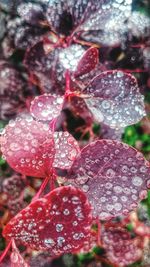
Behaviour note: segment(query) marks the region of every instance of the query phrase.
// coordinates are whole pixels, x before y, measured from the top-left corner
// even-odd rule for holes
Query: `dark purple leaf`
[[[99,58],[98,49],[93,47],[90,48],[85,52],[83,56],[79,62],[77,67],[75,71],[75,77],[83,75],[90,72],[91,70],[95,69],[96,65],[98,64]]]
[[[136,208],[140,200],[146,197],[148,186],[149,188],[150,174],[150,167],[148,162],[144,158],[142,154],[135,149],[125,144],[118,141],[106,140],[99,140],[86,146],[76,158],[72,166],[68,178],[74,179],[70,182],[80,187],[87,195],[90,202],[94,209],[93,213],[96,218],[98,215],[101,220],[109,219],[120,215],[127,214],[132,210]]]
[[[136,79],[131,75],[127,73],[117,70],[111,71],[106,71],[95,77],[83,91],[82,93],[90,96],[86,98],[86,103],[89,108],[97,121],[101,121],[113,128],[122,128],[128,125],[136,123],[140,120],[146,115],[144,105],[144,97],[140,93],[138,85]]]

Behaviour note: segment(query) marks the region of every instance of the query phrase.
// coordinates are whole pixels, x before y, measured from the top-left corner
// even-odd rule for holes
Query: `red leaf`
[[[99,140],[86,146],[77,157],[73,163],[70,172],[70,178],[74,178],[73,184],[80,187],[87,195],[94,209],[94,215],[99,217],[102,220],[107,219],[124,214],[128,214],[128,212],[136,208],[139,201],[146,196],[149,182],[150,180],[150,167],[148,162],[144,158],[142,154],[135,149],[125,144],[118,141],[104,140]]]
[[[121,227],[108,227],[110,228],[105,228],[103,229],[101,238],[103,247],[106,249],[106,253],[109,260],[114,264],[116,264],[122,267],[126,266],[133,263],[138,260],[142,257],[143,250],[142,245],[142,240],[139,238],[132,238],[130,233],[125,229]]]
[[[15,244],[14,240],[13,239],[12,246],[12,252],[10,257],[11,261],[11,267],[29,267],[29,266],[24,260]]]
[[[8,239],[14,238],[14,239],[19,241],[23,244],[31,248],[38,250],[49,250],[52,255],[57,255],[62,253],[66,253],[75,251],[81,248],[88,236],[90,230],[91,222],[91,209],[86,197],[84,193],[80,190],[76,188],[70,186],[66,186],[55,189],[44,197],[33,202],[26,208],[16,215],[6,226],[3,232],[4,237]]]
[[[58,117],[61,111],[63,104],[64,98],[61,96],[48,94],[44,94],[36,97],[34,99],[31,103],[30,111],[33,117],[34,117],[38,120],[46,121],[50,121]]]
[[[98,63],[99,59],[99,55],[98,50],[97,48],[92,47],[90,48],[85,52],[83,56],[79,62],[76,70],[74,76],[75,74],[75,77],[83,75],[89,72],[93,69],[95,68]]]
[[[56,151],[54,160],[53,165],[53,167],[64,169],[68,169],[71,167],[72,163],[80,151],[78,143],[73,137],[72,135],[67,132],[55,132],[54,135],[55,149]]]
[[[5,132],[2,137],[1,143],[1,147],[3,155],[6,159],[12,168],[18,172],[26,175],[38,177],[44,177],[50,174],[51,166],[53,161],[54,153],[54,143],[53,139],[52,134],[48,126],[39,122],[35,121],[30,117],[26,117],[25,119],[21,118],[17,118],[16,120],[8,122],[10,123],[5,127]]]

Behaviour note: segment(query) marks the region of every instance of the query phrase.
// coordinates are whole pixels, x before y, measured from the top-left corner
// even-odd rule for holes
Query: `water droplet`
[[[76,222],[75,220],[72,224],[73,226],[77,226],[78,224],[77,220]]]
[[[133,177],[132,182],[133,185],[137,186],[141,186],[143,182],[142,178],[138,176],[134,176],[136,177]]]
[[[64,215],[69,215],[70,213],[71,212],[67,209],[66,208],[63,212]]]
[[[10,145],[10,149],[13,151],[17,151],[21,148],[20,147],[17,143],[11,143]]]
[[[82,188],[83,192],[88,192],[89,188],[89,186],[87,185],[83,185]]]
[[[115,203],[114,208],[116,211],[120,211],[122,209],[122,205],[119,203]]]
[[[9,126],[14,127],[15,125],[15,121],[14,120],[10,120],[9,122]]]
[[[80,202],[79,198],[77,196],[73,196],[72,199],[72,203],[75,205],[79,204]]]
[[[124,76],[124,73],[122,71],[118,71],[117,73],[117,77],[120,78]]]
[[[42,107],[43,105],[43,103],[39,101],[37,105],[39,106],[37,107]]]
[[[140,171],[143,173],[146,173],[147,169],[145,166],[141,166],[143,167],[140,167]]]
[[[53,239],[49,238],[50,239],[46,239],[45,238],[44,243],[47,247],[51,247],[55,245],[55,241]]]
[[[74,234],[73,235],[73,239],[78,240],[83,237],[84,237],[83,233],[76,233]]]
[[[118,186],[114,186],[114,191],[117,193],[121,193],[122,191],[122,187]]]
[[[106,100],[102,101],[102,107],[105,109],[109,109],[110,107],[110,102]]]
[[[65,196],[62,198],[63,202],[67,202],[68,201],[68,197]]]
[[[128,200],[126,196],[121,196],[121,200],[124,202],[126,202]]]
[[[56,230],[57,232],[61,232],[63,229],[64,228],[62,224],[56,224]]]
[[[106,204],[106,208],[108,211],[112,211],[114,207],[113,206],[113,205],[108,204],[107,206]]]
[[[63,98],[62,97],[58,97],[56,100],[57,104],[62,104],[63,102]]]
[[[108,170],[107,168],[106,175],[107,177],[112,178],[115,176],[115,171],[113,169],[109,168]]]
[[[58,246],[62,247],[62,246],[65,241],[64,237],[59,237],[58,236],[57,241]]]

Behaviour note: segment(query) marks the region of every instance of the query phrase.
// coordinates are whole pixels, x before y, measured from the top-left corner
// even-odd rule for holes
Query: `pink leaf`
[[[73,163],[70,172],[70,178],[73,178],[73,184],[80,187],[87,195],[90,202],[94,209],[93,216],[98,216],[102,220],[109,219],[118,215],[126,214],[137,207],[139,201],[146,196],[149,182],[150,180],[150,167],[148,162],[144,158],[142,154],[135,149],[125,144],[118,141],[106,140],[99,140],[86,146],[77,157]]]
[[[25,262],[18,249],[16,246],[15,242],[13,239],[12,246],[12,252],[10,257],[11,261],[11,267],[29,267],[29,265]]]
[[[103,247],[106,249],[106,254],[108,258],[113,264],[117,264],[121,267],[123,267],[133,263],[138,260],[142,257],[143,250],[142,245],[142,240],[139,238],[132,238],[130,233],[125,229],[122,227],[108,227],[110,228],[105,228],[103,229],[101,238]]]
[[[52,134],[48,126],[40,122],[34,121],[30,116],[25,118],[18,118],[14,121],[10,121],[8,125],[6,126],[5,131],[2,137],[1,143],[1,147],[3,155],[6,159],[12,168],[18,172],[26,175],[38,177],[44,177],[50,174],[51,166],[53,161],[54,153],[54,146]]]
[[[55,132],[54,135],[55,149],[56,151],[54,160],[53,165],[53,167],[64,169],[69,169],[77,155],[80,151],[78,143],[73,137],[72,135],[67,132]]]
[[[33,202],[26,208],[16,215],[6,226],[3,232],[4,237],[8,239],[14,238],[14,239],[19,241],[23,244],[31,248],[38,250],[49,250],[52,255],[57,255],[62,253],[66,253],[75,251],[81,248],[88,236],[90,230],[91,222],[91,208],[84,193],[80,190],[76,188],[70,186],[66,186],[55,189],[44,197]]]
[[[91,111],[97,121],[102,121],[106,124],[113,128],[122,128],[128,125],[133,124],[137,122],[142,119],[145,114],[144,101],[144,97],[140,93],[137,83],[136,79],[131,75],[127,73],[116,70],[111,71],[106,71],[95,77],[83,91],[83,93],[89,95],[89,98],[86,99],[86,103],[88,107]]]
[[[30,111],[33,117],[34,117],[38,120],[46,121],[50,121],[58,117],[61,111],[63,104],[64,98],[61,96],[53,95],[49,94],[46,94],[35,97],[34,99],[31,103]]]
[[[98,63],[99,57],[98,49],[94,47],[89,48],[86,52],[85,52],[83,56],[79,62],[76,70],[74,76],[75,74],[75,77],[83,75],[87,73],[88,73],[95,68]]]

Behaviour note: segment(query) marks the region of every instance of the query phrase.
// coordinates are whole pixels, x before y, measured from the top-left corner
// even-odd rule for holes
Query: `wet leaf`
[[[73,179],[73,184],[80,187],[87,195],[90,202],[94,209],[93,214],[103,220],[112,218],[120,215],[127,214],[132,210],[136,208],[140,200],[146,197],[150,179],[150,167],[148,161],[146,161],[141,153],[126,144],[113,140],[98,140],[98,141],[91,143],[81,150],[81,153],[77,157],[73,163],[68,177]]]
[[[33,101],[31,102],[30,111],[33,117],[34,117],[38,120],[46,121],[50,121],[53,119],[57,118],[60,114],[63,104],[64,99],[62,96],[47,94],[43,94],[45,95],[42,95],[35,97]]]
[[[132,238],[131,235],[128,231],[121,227],[115,228],[117,227],[109,227],[103,229],[101,238],[103,247],[106,249],[106,254],[109,260],[114,264],[119,264],[120,267],[124,267],[128,265],[133,263],[141,258],[143,252],[142,241],[140,238],[136,237],[137,238]]]
[[[89,98],[86,99],[86,103],[88,107],[91,111],[97,121],[101,122],[101,121],[113,128],[122,128],[131,124],[137,123],[140,120],[146,115],[144,105],[144,97],[140,93],[137,83],[136,79],[131,75],[127,73],[116,70],[111,71],[106,71],[95,77],[83,91],[82,93],[89,95]]]
[[[80,149],[78,143],[73,137],[72,135],[65,131],[66,132],[63,132],[59,131],[61,132],[56,132],[54,133],[55,151],[55,156],[53,164],[53,167],[64,169],[69,169],[71,166],[74,160],[80,151]]]
[[[80,190],[76,188],[70,186],[66,186],[55,189],[44,197],[33,202],[26,208],[16,215],[6,226],[4,230],[3,235],[8,239],[14,238],[14,239],[31,248],[41,250],[49,250],[52,255],[57,255],[62,253],[66,253],[75,251],[82,247],[89,234],[91,222],[91,208],[84,193]]]
[[[75,74],[75,77],[83,75],[88,73],[94,69],[95,69],[95,68],[98,63],[99,58],[98,49],[93,47],[90,48],[85,52],[83,56],[79,62],[76,70],[74,76]]]
[[[40,122],[34,121],[31,116],[24,118],[18,118],[14,121],[10,121],[8,125],[6,126],[5,131],[2,137],[2,142],[1,147],[3,155],[12,168],[18,172],[26,175],[38,177],[45,177],[51,173],[51,166],[53,161],[54,153],[54,146],[52,134],[48,126]]]

